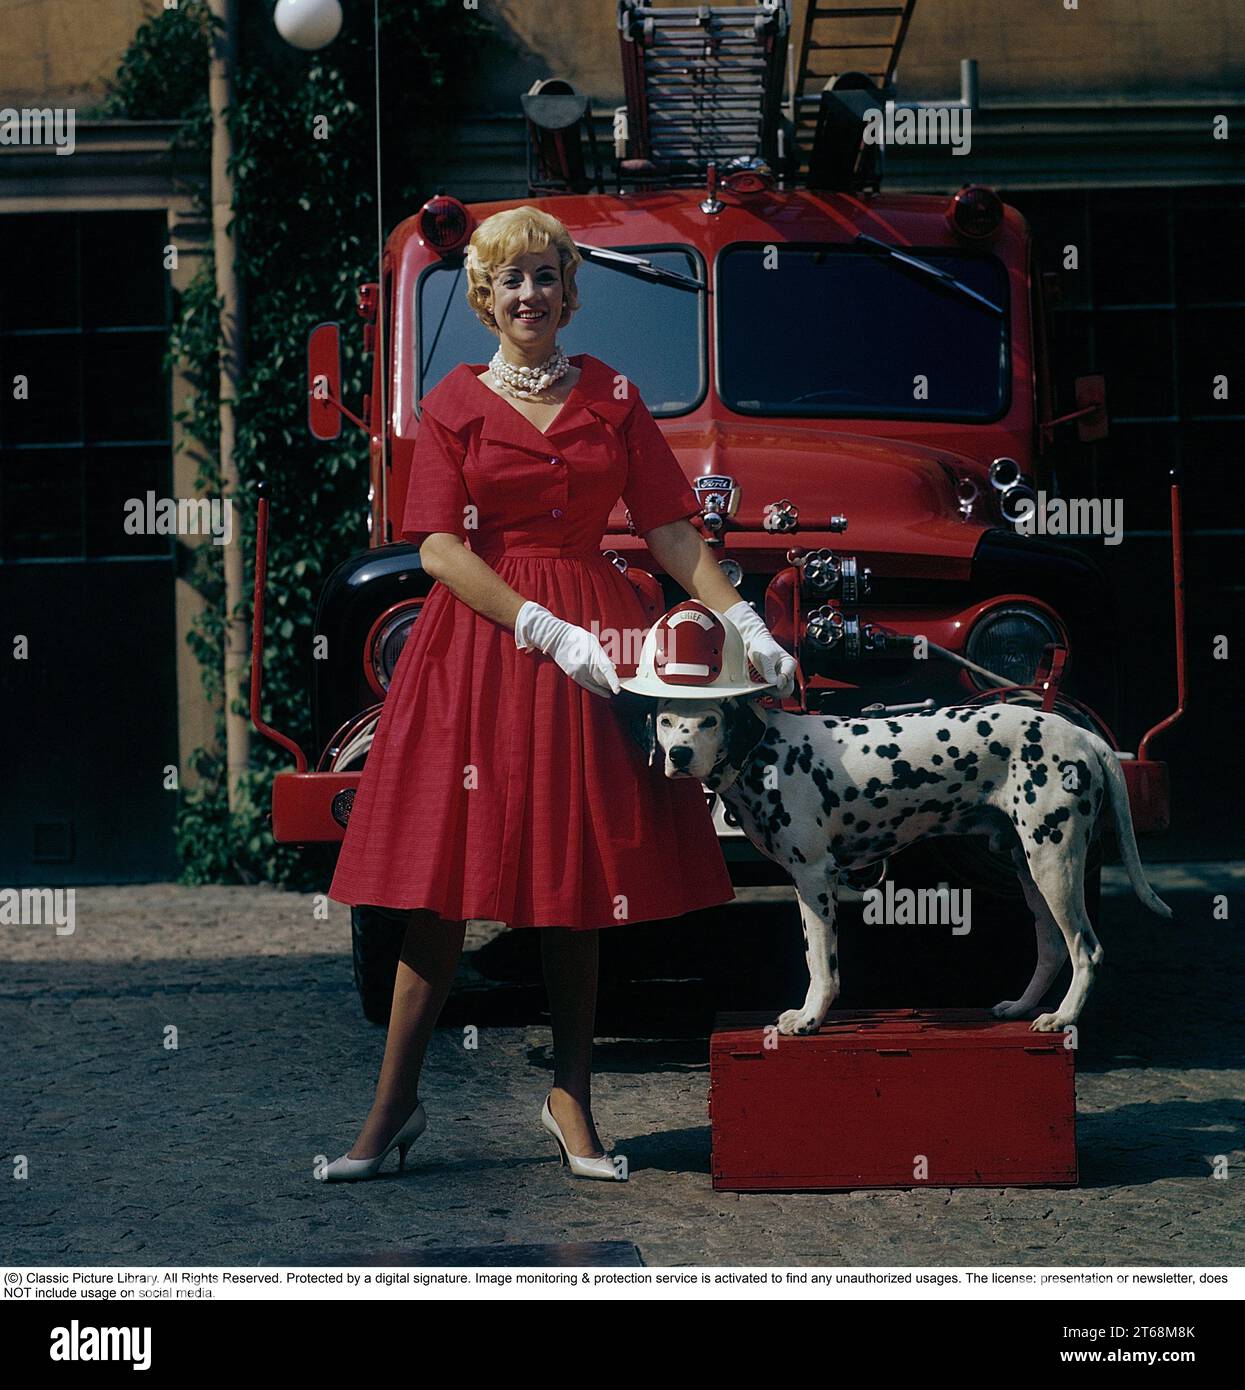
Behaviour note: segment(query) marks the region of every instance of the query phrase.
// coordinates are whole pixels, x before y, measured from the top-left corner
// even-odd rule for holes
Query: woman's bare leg
[[[564,1134],[569,1152],[582,1157],[601,1156],[604,1152],[591,1117],[591,1066],[598,979],[598,931],[545,927],[542,931],[542,962],[550,1008],[554,1048],[554,1076],[549,1105],[555,1119]]]
[[[410,1116],[418,1102],[419,1081],[427,1046],[454,979],[465,936],[465,921],[445,921],[424,908],[411,911],[398,965],[384,1056],[372,1107],[348,1157],[367,1158],[379,1153]]]

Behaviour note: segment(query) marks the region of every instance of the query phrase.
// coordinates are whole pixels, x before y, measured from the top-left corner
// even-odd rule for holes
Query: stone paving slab
[[[574,1181],[562,1171],[538,1115],[553,1065],[547,1026],[482,1027],[474,1051],[458,1025],[437,1030],[424,1079],[429,1128],[410,1153],[407,1172],[356,1185],[324,1185],[313,1178],[315,1158],[345,1152],[367,1107],[383,1047],[383,1032],[362,1019],[350,978],[348,910],[334,903],[319,921],[314,898],[261,888],[154,885],[78,889],[73,935],[38,926],[0,927],[0,1143],[6,1175],[21,1154],[30,1176],[5,1182],[0,1210],[0,1256],[5,1264],[302,1264],[419,1259],[421,1249],[501,1244],[632,1241],[647,1265],[1245,1264],[1245,1073],[1240,1016],[1245,957],[1239,929],[1212,916],[1213,895],[1226,892],[1240,917],[1245,865],[1152,865],[1150,877],[1181,917],[1177,927],[1144,913],[1108,870],[1102,928],[1108,961],[1084,1017],[1077,1078],[1081,1185],[1073,1189],[929,1189],[818,1194],[715,1194],[710,1183],[705,1039],[601,1037],[595,1051],[594,1113],[603,1138],[629,1156],[628,1184]],[[480,946],[500,929],[479,923],[469,945]],[[460,981],[465,990],[482,983],[467,960]],[[1218,1154],[1229,1161],[1227,1180],[1210,1176]]]

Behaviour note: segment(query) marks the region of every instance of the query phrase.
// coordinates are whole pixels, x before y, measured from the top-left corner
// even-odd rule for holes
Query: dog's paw
[[[806,1008],[788,1010],[781,1014],[777,1021],[779,1033],[787,1035],[802,1035],[818,1032],[820,1025],[820,1021],[816,1014]]]
[[[1057,1013],[1045,1013],[1038,1016],[1031,1024],[1031,1031],[1044,1032],[1051,1032],[1062,1031],[1074,1022],[1071,1018],[1067,1018]]]
[[[1004,1000],[993,1006],[990,1011],[996,1018],[1012,1020],[1020,1019],[1031,1013],[1030,1009],[1021,1007],[1019,1001],[1009,1000]]]

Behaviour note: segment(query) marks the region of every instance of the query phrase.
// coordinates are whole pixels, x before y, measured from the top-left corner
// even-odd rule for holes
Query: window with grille
[[[0,562],[166,557],[172,553],[173,536],[126,533],[125,504],[131,498],[168,497],[171,483],[170,388],[164,364],[169,322],[169,290],[163,255],[167,232],[164,212],[23,213],[0,218]]]
[[[1173,466],[1182,466],[1187,484],[1185,526],[1193,534],[1245,533],[1245,489],[1240,488],[1240,437],[1245,415],[1245,259],[1238,253],[1245,236],[1245,193],[1238,189],[1154,189],[1020,193],[1008,196],[1027,216],[1040,245],[1043,269],[1059,270],[1062,297],[1050,314],[1055,383],[1061,410],[1072,410],[1072,379],[1095,370],[1106,374],[1110,435],[1097,450],[1097,475],[1077,492],[1127,498],[1129,534],[1169,530],[1168,474]],[[1078,269],[1063,268],[1067,247],[1076,247]],[[1227,399],[1216,398],[1216,377],[1227,379]]]

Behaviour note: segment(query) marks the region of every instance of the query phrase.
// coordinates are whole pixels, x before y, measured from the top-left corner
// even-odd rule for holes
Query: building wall
[[[115,73],[120,59],[145,15],[159,8],[159,0],[23,0],[0,0],[0,95],[5,105],[74,105],[82,115],[105,97],[107,80]]]
[[[980,61],[982,100],[1149,97],[1173,99],[1240,91],[1245,77],[1245,6],[1238,0],[1202,0],[1182,6],[1158,0],[919,0],[910,28],[900,72],[900,94],[912,100],[956,96],[959,59],[972,56]],[[602,102],[622,101],[614,0],[481,0],[481,13],[494,20],[514,56],[514,63],[492,62],[482,77],[478,101],[480,110],[510,111],[534,78],[559,75]],[[792,36],[798,44],[808,0],[794,0]]]

